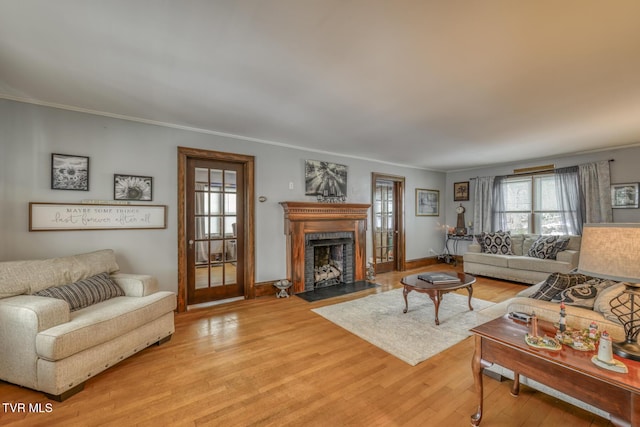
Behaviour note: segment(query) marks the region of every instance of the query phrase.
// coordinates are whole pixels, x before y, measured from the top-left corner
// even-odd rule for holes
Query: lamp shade
[[[578,272],[595,277],[623,282],[640,283],[640,224],[607,223],[605,224],[585,224],[583,230],[578,268]]]

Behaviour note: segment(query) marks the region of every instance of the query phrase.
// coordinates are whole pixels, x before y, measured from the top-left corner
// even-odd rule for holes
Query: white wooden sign
[[[29,202],[29,231],[95,230],[122,229],[161,229],[166,228],[166,205],[80,204],[58,203],[47,203]]]

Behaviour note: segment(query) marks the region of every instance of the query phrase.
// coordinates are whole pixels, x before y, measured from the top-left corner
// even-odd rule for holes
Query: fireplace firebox
[[[305,235],[305,291],[312,290],[319,288],[336,285],[342,283],[349,283],[353,282],[353,248],[354,244],[353,233],[349,232],[334,232],[330,233],[310,233]]]

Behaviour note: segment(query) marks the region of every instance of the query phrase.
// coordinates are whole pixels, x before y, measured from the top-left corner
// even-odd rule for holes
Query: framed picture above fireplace
[[[334,163],[312,160],[305,160],[305,195],[310,196],[316,196],[336,198],[345,198],[347,194],[347,166]]]

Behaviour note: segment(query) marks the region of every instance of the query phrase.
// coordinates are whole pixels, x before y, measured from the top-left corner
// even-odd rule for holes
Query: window
[[[504,212],[508,231],[514,234],[532,233],[541,234],[566,234],[566,227],[563,221],[562,213],[559,209],[556,193],[556,182],[553,174],[539,175],[506,178],[502,184],[502,193],[504,201]]]

